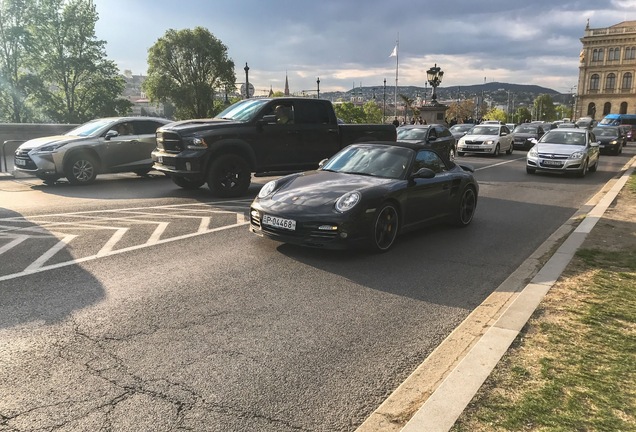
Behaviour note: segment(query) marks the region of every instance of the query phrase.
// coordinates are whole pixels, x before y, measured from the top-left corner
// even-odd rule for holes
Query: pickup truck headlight
[[[270,181],[264,185],[261,189],[258,194],[258,198],[264,198],[268,196],[273,193],[273,192],[276,188],[276,181]]]
[[[196,150],[205,149],[208,147],[207,144],[204,139],[196,137],[194,137],[186,141],[186,148],[190,150]]]
[[[359,192],[355,191],[353,192],[349,192],[345,194],[338,199],[335,204],[335,208],[338,212],[343,213],[352,209],[360,200],[361,196]]]

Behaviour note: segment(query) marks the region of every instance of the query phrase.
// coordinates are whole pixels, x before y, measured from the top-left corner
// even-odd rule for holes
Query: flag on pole
[[[391,53],[389,57],[396,57],[397,55],[397,47],[398,49],[397,45],[396,45]]]

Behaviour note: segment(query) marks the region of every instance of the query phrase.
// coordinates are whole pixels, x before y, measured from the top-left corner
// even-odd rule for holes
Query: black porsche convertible
[[[250,207],[250,231],[281,242],[321,248],[340,249],[356,246],[369,247],[378,252],[389,251],[399,234],[436,222],[449,222],[458,226],[466,226],[471,223],[476,209],[479,187],[472,173],[473,167],[455,164],[432,149],[413,143],[397,142],[373,142],[349,145],[332,157],[317,170],[288,175],[265,184]]]

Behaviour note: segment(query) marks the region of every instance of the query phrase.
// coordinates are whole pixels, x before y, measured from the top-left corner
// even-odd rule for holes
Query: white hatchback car
[[[475,126],[465,135],[460,139],[457,145],[457,155],[462,156],[466,153],[475,153],[490,154],[497,156],[504,151],[508,154],[512,154],[514,147],[514,140],[513,135],[510,130],[506,125],[498,124],[481,124]]]

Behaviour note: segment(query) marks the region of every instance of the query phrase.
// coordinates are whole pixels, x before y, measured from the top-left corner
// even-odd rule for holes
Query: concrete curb
[[[490,327],[452,371],[447,376],[415,414],[400,431],[405,432],[447,432],[455,423],[529,319],[544,297],[560,276],[588,235],[624,186],[636,167],[636,156],[626,164],[620,177],[612,179],[613,186],[593,208],[535,276],[525,287],[494,324]]]

